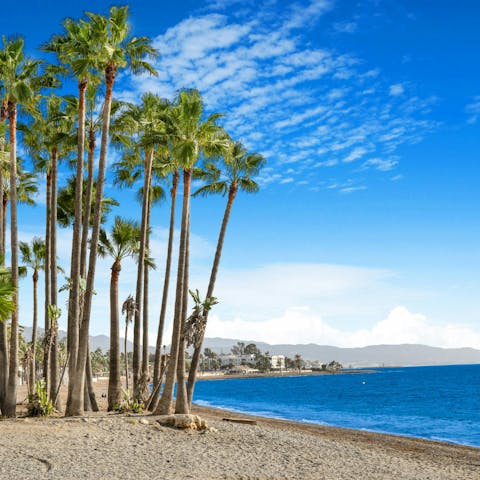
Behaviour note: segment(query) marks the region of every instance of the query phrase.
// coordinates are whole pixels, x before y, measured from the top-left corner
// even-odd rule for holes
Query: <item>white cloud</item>
[[[231,319],[236,316],[250,320],[265,320],[282,312],[293,306],[304,305],[321,310],[325,315],[337,317],[348,317],[353,315],[358,318],[380,312],[377,308],[388,308],[397,296],[396,290],[390,285],[395,277],[393,272],[383,269],[374,269],[345,265],[313,263],[275,263],[248,269],[230,269],[225,267],[220,270],[215,294],[221,303],[214,309],[221,317]],[[192,276],[192,285],[206,285],[208,278],[200,273]],[[374,305],[373,297],[384,296],[378,303],[378,307]]]
[[[357,23],[353,22],[338,22],[334,24],[334,30],[339,33],[347,33],[351,34],[356,32],[358,27]]]
[[[389,159],[373,158],[368,160],[362,165],[366,168],[371,167],[371,166],[381,171],[389,171],[395,168],[395,167],[398,163],[398,161],[394,159]]]
[[[405,90],[403,85],[401,84],[393,84],[395,85],[391,85],[389,89],[389,94],[392,96],[399,96],[403,94]]]
[[[377,322],[371,328],[350,330],[337,328],[330,323],[325,321],[321,315],[306,307],[289,308],[279,316],[260,322],[253,322],[237,317],[231,320],[224,320],[215,315],[210,318],[206,334],[211,337],[238,338],[248,340],[264,341],[272,344],[285,343],[313,343],[343,347],[361,347],[369,345],[390,344],[423,344],[451,348],[465,347],[480,348],[480,331],[467,326],[449,324],[441,325],[433,323],[423,315],[410,312],[404,305],[393,308],[385,319]]]
[[[364,156],[367,152],[368,151],[364,148],[362,147],[358,147],[353,150],[352,150],[348,156],[343,159],[344,164],[345,163],[349,163],[359,159],[360,158]]]
[[[226,113],[222,121],[231,135],[245,143],[249,148],[265,155],[273,171],[261,179],[263,186],[284,181],[283,164],[295,161],[297,166],[294,175],[298,181],[313,164],[334,166],[354,161],[374,150],[379,157],[390,157],[401,144],[418,142],[433,124],[421,118],[431,104],[420,99],[407,97],[402,83],[387,85],[379,69],[345,52],[334,51],[308,39],[297,26],[313,25],[334,6],[334,2],[323,0],[298,1],[278,9],[269,2],[243,2],[241,7],[233,0],[220,0],[209,4],[207,8],[173,26],[154,40],[161,53],[158,65],[159,77],[125,77],[119,97],[132,99],[147,90],[171,97],[182,87],[197,87],[202,93],[208,110]],[[344,169],[336,169],[334,175],[341,176]],[[344,24],[345,28],[352,30],[353,25]],[[320,158],[327,152],[331,153],[325,158]]]
[[[289,29],[303,28],[307,25],[310,24],[316,20],[322,15],[332,8],[333,3],[329,0],[310,0],[306,5],[302,3],[295,3],[292,7],[289,16],[289,20],[285,23],[284,28]]]
[[[468,120],[467,121],[468,123],[473,124],[477,122],[480,117],[480,95],[473,97],[472,101],[467,105],[465,110],[469,116]]]

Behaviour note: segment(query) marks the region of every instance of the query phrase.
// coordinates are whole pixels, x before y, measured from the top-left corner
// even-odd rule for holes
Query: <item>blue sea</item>
[[[198,381],[195,391],[195,403],[233,410],[240,412],[297,421],[409,436],[480,447],[480,365],[393,368],[377,369],[375,373],[313,376],[294,376]]]

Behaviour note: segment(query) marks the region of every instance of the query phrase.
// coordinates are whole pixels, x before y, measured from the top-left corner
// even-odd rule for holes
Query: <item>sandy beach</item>
[[[0,479],[11,479],[134,479],[301,479],[349,480],[354,479],[385,479],[477,480],[480,476],[480,449],[387,435],[242,415],[213,408],[195,407],[195,413],[205,418],[212,429],[202,432],[183,431],[160,425],[155,415],[116,415],[103,412],[88,415],[84,418],[23,418],[0,421]],[[256,425],[234,423],[223,421],[225,417],[257,420]]]

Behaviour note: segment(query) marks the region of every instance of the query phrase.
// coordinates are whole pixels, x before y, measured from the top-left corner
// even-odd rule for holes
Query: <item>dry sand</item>
[[[0,421],[0,479],[176,479],[333,479],[382,479],[480,480],[480,449],[407,438],[240,415],[211,408],[196,407],[195,411],[207,420],[208,424],[216,430],[203,433],[182,431],[158,425],[157,417],[149,415],[130,416],[101,413],[88,415],[85,419],[76,418],[22,419]],[[257,426],[222,421],[222,417],[256,418]]]

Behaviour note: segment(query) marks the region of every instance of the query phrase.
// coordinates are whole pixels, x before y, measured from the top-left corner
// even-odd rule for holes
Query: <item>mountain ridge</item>
[[[280,354],[290,357],[300,354],[305,360],[327,362],[335,360],[341,363],[346,367],[398,366],[417,366],[463,364],[480,364],[480,350],[469,347],[457,348],[450,348],[434,347],[420,344],[374,345],[362,347],[340,347],[310,343],[306,344],[271,344],[259,341],[232,339],[216,337],[205,338],[203,348],[209,348],[217,354],[229,354],[232,346],[242,341],[245,345],[253,342],[263,353],[268,351],[271,355]],[[90,336],[90,348],[92,352],[98,348],[104,351],[109,351],[109,337],[105,335]],[[25,327],[23,336],[27,339],[31,338],[31,327]],[[66,332],[59,330],[59,336],[61,340],[66,337]],[[130,352],[133,347],[132,342],[128,341],[127,348]],[[150,353],[154,353],[155,347],[149,346]],[[123,338],[120,339],[121,351],[123,351]],[[38,335],[43,334],[43,329],[39,328]],[[169,344],[165,350],[169,351]]]

